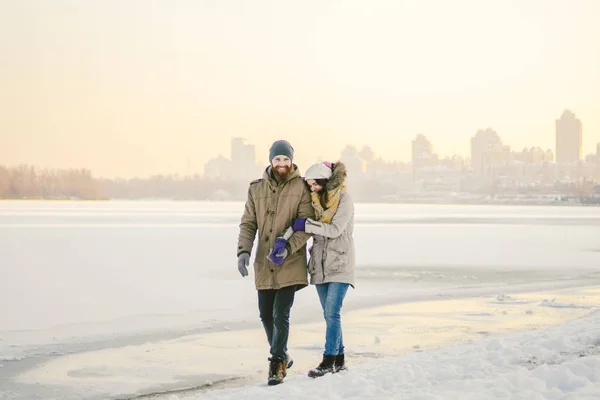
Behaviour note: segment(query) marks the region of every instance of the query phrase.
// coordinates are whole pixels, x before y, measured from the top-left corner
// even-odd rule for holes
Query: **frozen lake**
[[[238,275],[235,254],[239,220],[243,209],[243,203],[120,201],[100,202],[0,201],[0,327],[0,379],[28,365],[29,360],[197,333],[254,328],[260,327],[252,275],[244,279]],[[357,287],[348,294],[345,310],[422,300],[465,297],[586,285],[600,282],[600,209],[578,207],[395,205],[357,204],[356,209]],[[293,323],[318,321],[322,318],[314,287],[299,291],[292,314]]]

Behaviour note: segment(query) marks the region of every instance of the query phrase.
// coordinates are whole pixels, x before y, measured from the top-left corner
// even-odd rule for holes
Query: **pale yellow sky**
[[[319,156],[334,160],[346,144],[368,145],[384,159],[410,160],[410,142],[418,132],[427,135],[440,155],[469,155],[469,141],[479,128],[493,127],[514,150],[536,145],[554,150],[554,121],[568,107],[583,121],[584,155],[593,152],[600,139],[600,0],[528,0],[300,1],[160,1],[0,0],[0,164],[28,163],[43,167],[88,167],[98,176],[144,176],[157,173],[185,173],[188,156],[194,172],[202,172],[204,161],[220,153],[228,157],[231,137],[241,136],[257,146],[257,160],[268,164],[268,147],[273,140],[287,138],[296,149],[296,162],[305,167]]]

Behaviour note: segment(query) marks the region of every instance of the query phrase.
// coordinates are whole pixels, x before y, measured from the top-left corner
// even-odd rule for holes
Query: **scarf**
[[[312,204],[313,208],[314,208],[317,221],[324,223],[331,223],[334,216],[337,210],[339,203],[341,195],[346,192],[346,186],[342,185],[327,192],[328,202],[323,206],[318,192],[311,192]]]

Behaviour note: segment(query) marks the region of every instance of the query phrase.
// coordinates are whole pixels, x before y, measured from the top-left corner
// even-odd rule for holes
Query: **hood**
[[[346,179],[347,175],[347,171],[344,163],[338,162],[333,164],[332,176],[328,181],[326,186],[326,190],[331,190],[336,188],[345,184]]]

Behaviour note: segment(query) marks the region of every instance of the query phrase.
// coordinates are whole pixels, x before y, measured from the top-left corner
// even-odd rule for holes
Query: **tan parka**
[[[267,167],[262,178],[251,182],[249,189],[244,213],[241,219],[238,241],[237,255],[244,252],[251,253],[256,235],[258,231],[258,241],[254,263],[255,283],[257,290],[274,289],[295,285],[299,289],[308,285],[307,272],[307,260],[306,243],[311,235],[304,232],[295,232],[288,240],[288,255],[281,265],[276,265],[266,258],[274,245],[276,238],[282,235],[296,218],[314,218],[314,211],[308,189],[301,178],[297,167],[294,165],[285,181],[279,183],[273,178],[271,166]]]

